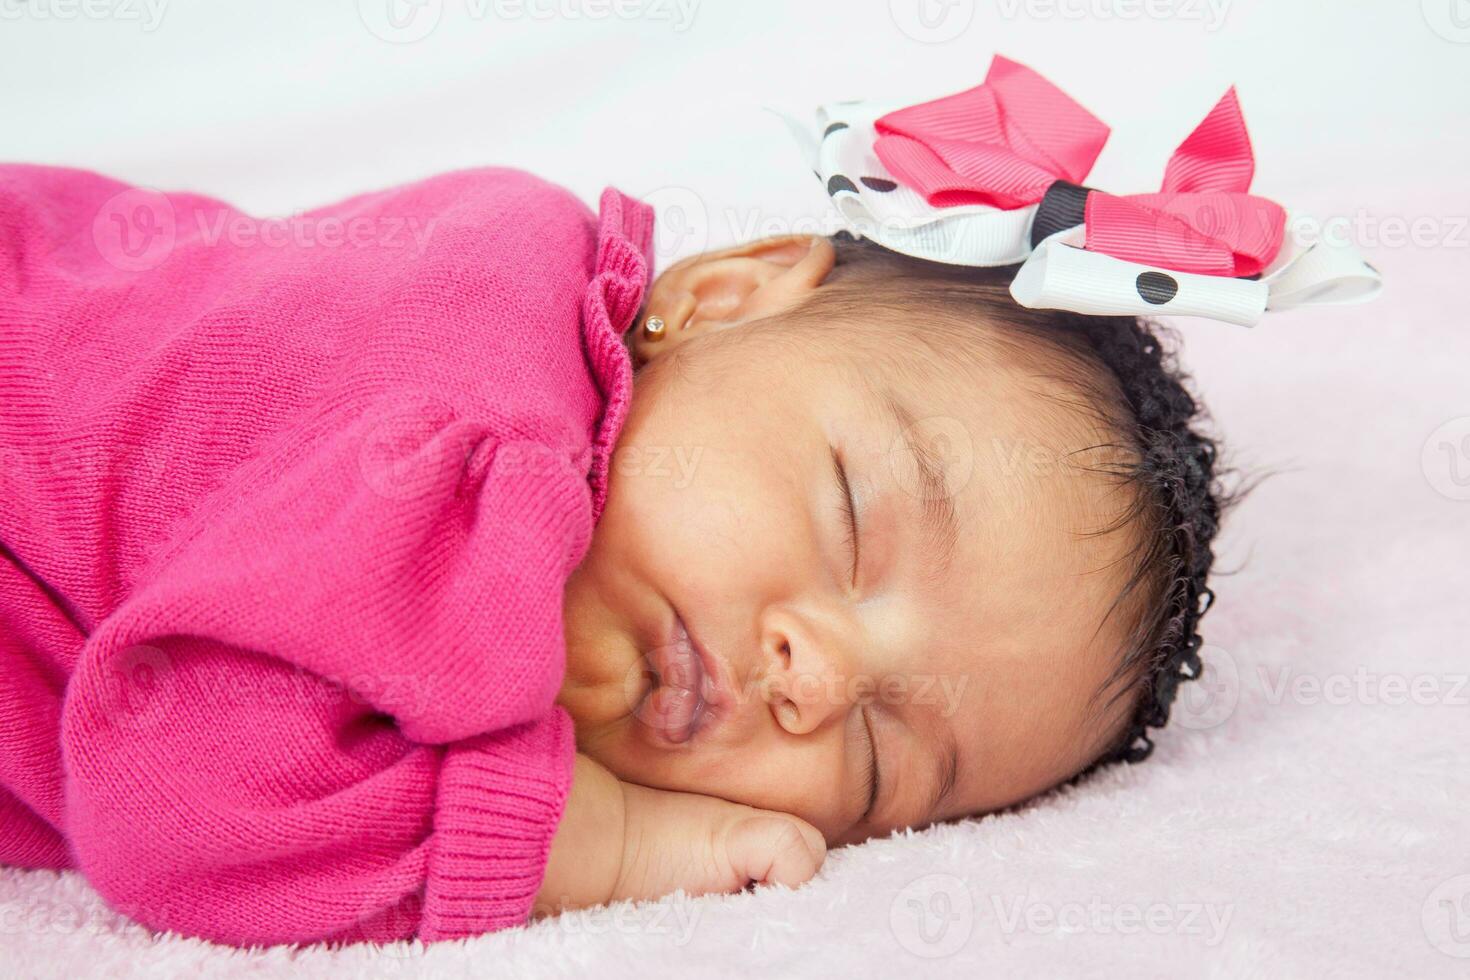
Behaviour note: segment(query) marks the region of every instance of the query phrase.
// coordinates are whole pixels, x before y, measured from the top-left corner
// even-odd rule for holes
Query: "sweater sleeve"
[[[554,702],[563,671],[560,606],[563,584],[591,538],[588,482],[573,460],[545,446],[492,438],[487,428],[445,412],[430,400],[403,400],[317,427],[318,435],[246,465],[153,568],[153,572],[89,637],[68,689],[63,720],[67,834],[80,869],[116,908],[150,926],[242,945],[336,938],[453,938],[522,922],[530,910],[567,794],[575,751],[570,720]]]

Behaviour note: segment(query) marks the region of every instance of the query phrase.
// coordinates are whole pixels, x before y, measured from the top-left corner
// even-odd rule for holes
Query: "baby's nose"
[[[767,630],[763,638],[764,669],[759,690],[778,724],[792,734],[806,734],[821,728],[834,719],[845,717],[852,705],[871,692],[872,685],[866,677],[854,669],[854,658],[846,652],[847,639],[836,633],[818,630],[792,622]]]

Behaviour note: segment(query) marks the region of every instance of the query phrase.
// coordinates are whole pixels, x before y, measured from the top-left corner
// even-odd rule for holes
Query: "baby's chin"
[[[627,683],[585,687],[565,686],[557,702],[566,709],[574,722],[577,750],[606,768],[621,780],[657,789],[725,796],[720,772],[733,747],[727,744],[713,750],[697,732],[685,742],[675,743],[645,717],[652,683],[641,668],[641,660],[627,672]]]
[[[656,789],[711,793],[713,788],[688,779],[687,775],[682,779],[672,777],[670,760],[665,752],[650,745],[640,735],[640,723],[630,715],[622,719],[598,725],[584,725],[578,721],[576,728],[577,750],[604,767],[620,780]]]
[[[698,787],[666,785],[659,777],[673,770],[688,770],[700,754],[701,743],[695,737],[681,743],[671,741],[659,726],[650,722],[650,699],[655,689],[644,671],[635,667],[624,685],[607,685],[596,689],[564,690],[559,702],[568,712],[574,723],[578,751],[592,758],[621,779],[659,788],[685,789],[699,791]]]

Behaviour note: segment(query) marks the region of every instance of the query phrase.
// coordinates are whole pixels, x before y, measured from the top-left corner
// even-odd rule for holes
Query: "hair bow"
[[[1024,306],[1100,314],[1164,313],[1203,316],[1251,326],[1265,310],[1312,304],[1363,302],[1378,294],[1382,277],[1345,241],[1324,241],[1299,249],[1284,234],[1290,217],[1279,204],[1247,192],[1254,173],[1254,156],[1233,87],[1173,153],[1157,193],[1114,195],[1082,184],[1111,132],[1108,127],[1038,73],[997,55],[982,85],[957,94],[901,109],[868,102],[839,102],[820,108],[814,129],[788,118],[834,204],[850,229],[896,251],[933,261],[976,266],[1021,264],[1010,292]]]

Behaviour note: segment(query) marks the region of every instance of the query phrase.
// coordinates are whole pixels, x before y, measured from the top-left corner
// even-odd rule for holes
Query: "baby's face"
[[[1105,712],[1095,694],[1115,666],[1122,630],[1099,625],[1122,584],[1126,535],[1085,536],[1114,519],[1124,502],[1064,457],[1099,441],[1073,414],[1031,389],[1047,382],[999,362],[959,368],[892,351],[894,335],[877,325],[852,324],[849,332],[783,326],[779,318],[696,337],[642,370],[614,460],[608,501],[589,552],[565,591],[568,673],[560,701],[575,718],[579,747],[624,779],[658,788],[697,792],[801,816],[838,843],[1014,804],[1064,780],[1086,765],[1118,730],[1126,704]]]

